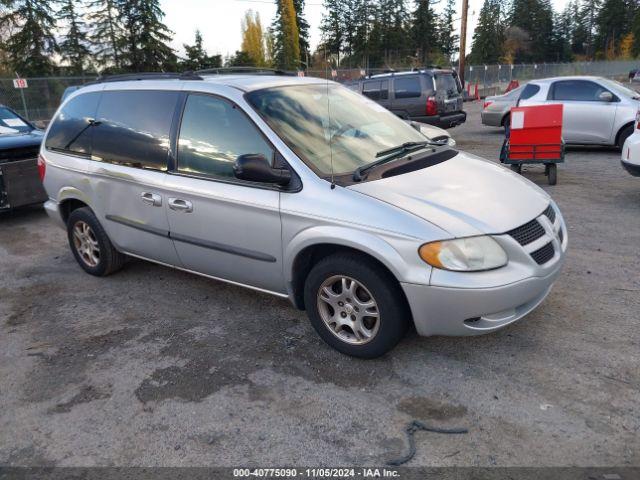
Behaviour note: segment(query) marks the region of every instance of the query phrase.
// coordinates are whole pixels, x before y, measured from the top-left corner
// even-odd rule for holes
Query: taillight
[[[41,155],[39,155],[37,161],[37,165],[40,179],[43,183],[45,177],[46,169],[46,163],[44,157]]]
[[[437,115],[437,103],[435,97],[428,97],[426,104],[426,115],[429,116]]]
[[[636,115],[636,129],[639,129],[640,131],[640,111],[639,109]]]
[[[483,104],[483,109],[485,109],[490,106],[493,102],[491,101],[485,101]]]

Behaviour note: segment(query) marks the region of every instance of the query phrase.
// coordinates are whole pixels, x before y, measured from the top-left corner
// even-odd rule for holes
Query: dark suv
[[[9,108],[0,104],[0,212],[21,206],[44,202],[47,198],[40,179],[37,164],[38,153],[43,136],[43,132]]]
[[[456,72],[452,70],[434,69],[421,70],[380,74],[352,82],[346,86],[375,101],[402,118],[434,125],[444,128],[449,128],[464,123],[466,119],[466,114],[463,110],[463,104],[462,89]]]

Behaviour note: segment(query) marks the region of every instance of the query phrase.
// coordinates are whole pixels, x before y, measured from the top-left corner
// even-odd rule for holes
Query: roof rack
[[[204,69],[195,71],[195,74],[214,74],[218,75],[242,73],[243,74],[266,75],[272,75],[293,76],[296,74],[282,70],[263,67],[243,67],[239,66],[237,67],[225,67]]]
[[[132,73],[108,75],[98,77],[98,78],[90,84],[126,81],[157,80],[170,80],[174,79],[189,80],[202,80],[202,77],[192,72],[175,73],[159,72],[142,72],[138,73]]]

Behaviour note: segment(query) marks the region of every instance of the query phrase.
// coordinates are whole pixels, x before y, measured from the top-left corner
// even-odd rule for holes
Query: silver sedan
[[[520,95],[525,85],[522,85],[517,88],[501,95],[489,96],[485,98],[481,115],[483,125],[498,127],[503,127],[507,125],[509,121],[510,109],[515,106]]]

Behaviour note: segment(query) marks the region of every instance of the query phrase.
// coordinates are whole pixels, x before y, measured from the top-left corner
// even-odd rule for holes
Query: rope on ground
[[[465,428],[454,428],[448,429],[429,426],[417,420],[414,420],[409,423],[405,429],[405,431],[408,441],[409,451],[406,455],[399,458],[387,461],[387,465],[392,466],[398,466],[408,462],[415,456],[416,452],[415,438],[414,437],[415,432],[419,430],[443,434],[465,434],[469,431]]]

